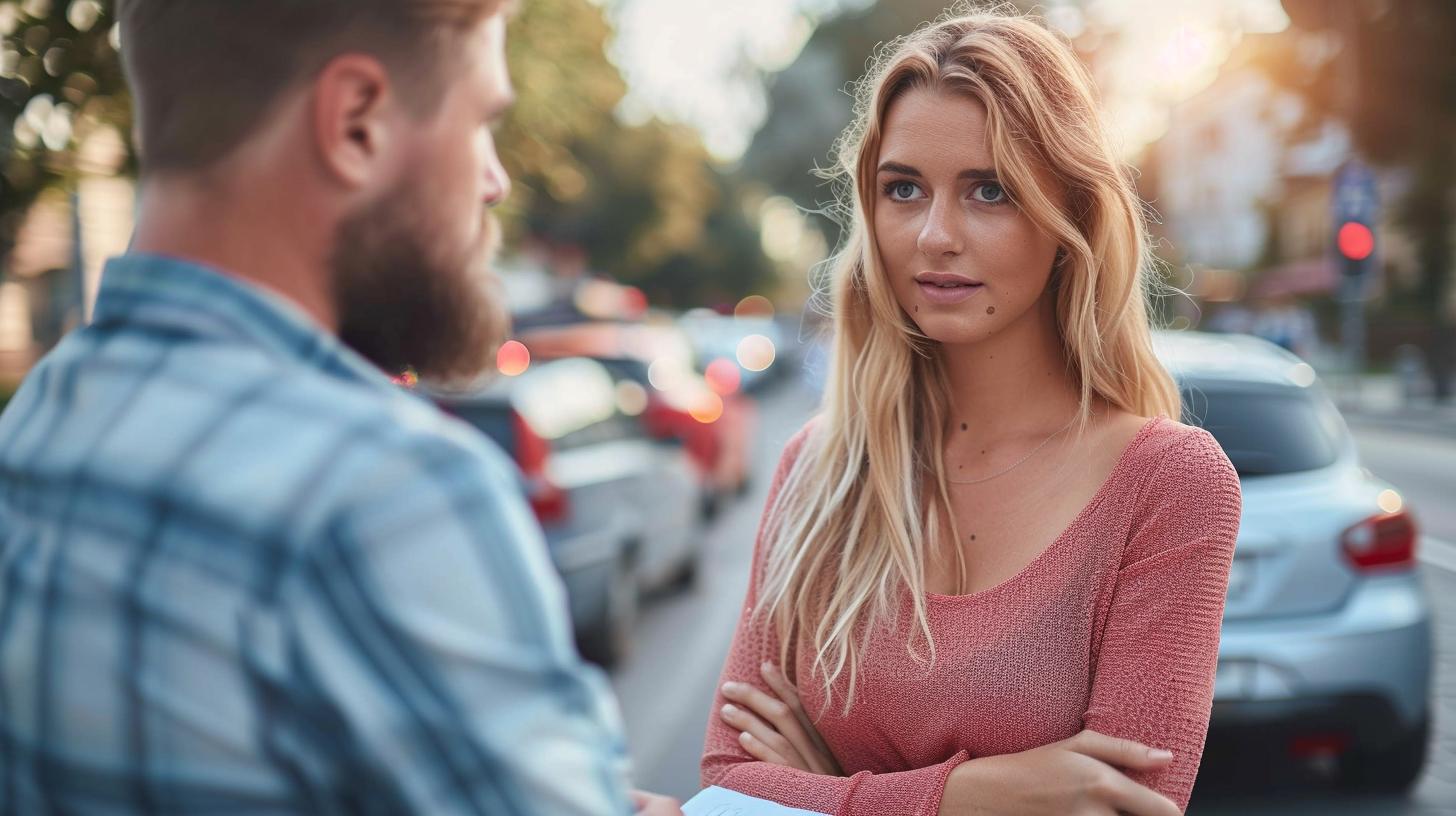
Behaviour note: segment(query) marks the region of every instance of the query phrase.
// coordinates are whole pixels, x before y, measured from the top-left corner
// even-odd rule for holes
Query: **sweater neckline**
[[[974,593],[954,595],[924,592],[927,601],[940,604],[952,604],[972,602],[1003,591],[1021,582],[1045,561],[1084,523],[1085,519],[1095,511],[1116,484],[1136,450],[1153,429],[1164,417],[1157,415],[1146,421],[1130,441],[1126,444],[1098,489],[1067,526],[1026,565],[1018,572],[1000,583]]]

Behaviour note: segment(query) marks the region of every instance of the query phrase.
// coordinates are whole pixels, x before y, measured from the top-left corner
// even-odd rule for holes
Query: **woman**
[[[1207,729],[1222,611],[1242,501],[1235,472],[1209,433],[1179,423],[1179,392],[1152,352],[1146,304],[1149,264],[1139,201],[1103,130],[1087,73],[1064,42],[1031,19],[976,13],[942,20],[890,45],[859,88],[855,124],[837,146],[850,233],[833,269],[834,351],[822,411],[786,446],[758,537],[748,598],[725,668],[702,762],[703,781],[810,810],[848,814],[1067,813],[1174,814],[1187,805]]]

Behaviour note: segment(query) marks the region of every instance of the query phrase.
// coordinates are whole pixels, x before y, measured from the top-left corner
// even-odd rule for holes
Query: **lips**
[[[962,275],[946,273],[923,272],[915,276],[916,283],[923,285],[932,285],[944,287],[965,286],[979,286],[983,284],[979,281]]]
[[[918,283],[917,286],[923,299],[931,304],[942,305],[956,304],[969,299],[979,294],[986,288],[982,285],[955,285],[945,286],[928,283]]]

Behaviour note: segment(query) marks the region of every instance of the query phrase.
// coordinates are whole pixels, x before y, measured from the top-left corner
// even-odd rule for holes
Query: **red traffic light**
[[[1373,253],[1374,245],[1374,237],[1370,228],[1363,224],[1352,221],[1344,223],[1340,226],[1337,237],[1337,245],[1341,254],[1348,259],[1358,261],[1365,260]]]

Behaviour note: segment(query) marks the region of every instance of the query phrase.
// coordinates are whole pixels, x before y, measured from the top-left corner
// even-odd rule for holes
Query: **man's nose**
[[[485,169],[484,198],[486,205],[493,207],[504,201],[509,195],[511,187],[511,181],[509,175],[493,149],[487,160]]]

